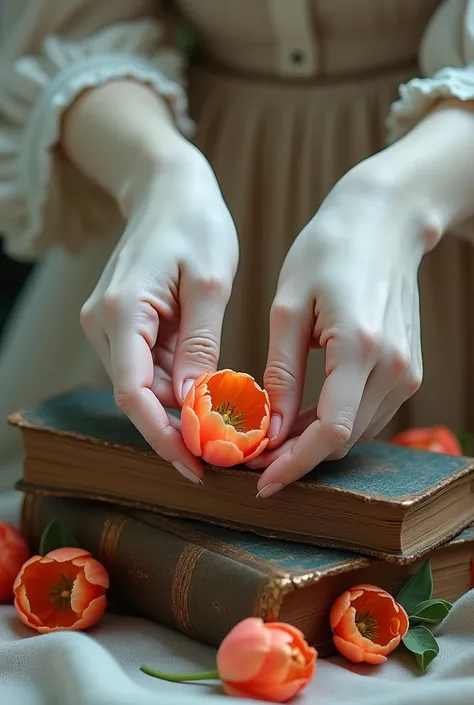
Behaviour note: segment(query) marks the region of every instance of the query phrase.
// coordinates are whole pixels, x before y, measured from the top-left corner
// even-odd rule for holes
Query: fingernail
[[[277,437],[281,429],[282,423],[282,417],[276,413],[271,416],[269,427],[268,436],[271,442]]]
[[[199,484],[203,485],[203,481],[192,471],[184,465],[178,462],[174,461],[172,463],[176,470],[187,479],[195,484]]]
[[[256,498],[265,498],[269,497],[273,495],[285,487],[282,483],[270,483],[263,488],[257,493]]]
[[[181,393],[182,401],[184,401],[188,393],[195,381],[195,380],[191,379],[187,379],[183,384]]]

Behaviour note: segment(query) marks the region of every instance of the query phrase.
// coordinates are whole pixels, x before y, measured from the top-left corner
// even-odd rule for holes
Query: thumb
[[[302,308],[285,303],[273,303],[270,315],[270,331],[269,348],[266,368],[264,376],[264,385],[269,395],[272,413],[269,431],[270,442],[271,446],[281,443],[286,437],[300,409],[308,354],[311,337],[311,316]]]
[[[224,315],[229,296],[224,286],[218,285],[208,280],[205,284],[182,282],[180,289],[181,320],[180,327],[173,365],[173,387],[178,401],[183,401],[193,382],[203,373],[216,371],[219,359],[221,335]]]

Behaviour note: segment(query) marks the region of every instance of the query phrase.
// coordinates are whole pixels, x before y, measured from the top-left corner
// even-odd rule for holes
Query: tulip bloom
[[[392,443],[410,448],[453,455],[457,456],[462,455],[462,450],[458,439],[449,429],[443,426],[436,426],[438,427],[416,428],[409,429],[398,434],[392,439]]]
[[[0,603],[4,603],[10,601],[13,596],[13,587],[15,579],[22,566],[31,554],[27,543],[20,533],[13,527],[6,523],[0,523]]]
[[[148,675],[161,679],[176,682],[221,679],[225,693],[229,695],[275,702],[286,702],[302,690],[312,679],[316,670],[317,651],[308,645],[301,632],[289,624],[281,623],[265,623],[259,618],[247,618],[235,626],[222,641],[217,654],[217,671],[193,674],[168,674],[142,665],[141,670]]]
[[[22,622],[41,633],[60,630],[84,630],[95,624],[103,615],[107,602],[105,593],[109,585],[109,578],[105,568],[86,551],[78,548],[62,548],[49,552],[45,557],[33,556],[24,564],[15,581],[14,588],[16,610]]]
[[[219,675],[226,693],[233,696],[253,698],[277,702],[286,702],[303,689],[311,680],[315,673],[317,654],[316,650],[308,646],[301,632],[291,625],[282,623],[264,623],[260,618],[248,618],[239,623],[223,640],[217,653],[217,663]]]
[[[395,601],[389,593],[377,587],[370,585],[358,585],[343,593],[333,604],[330,614],[330,625],[333,632],[333,641],[339,652],[349,660],[356,663],[365,662],[371,664],[380,664],[387,660],[386,656],[397,647],[408,630],[409,624],[408,617],[403,607]]]
[[[258,385],[250,375],[229,370],[222,370],[215,373],[205,373],[198,378],[186,395],[181,414],[181,427],[184,440],[191,452],[213,465],[227,467],[247,462],[261,453],[268,443],[267,433],[270,419],[270,404],[267,392]]]

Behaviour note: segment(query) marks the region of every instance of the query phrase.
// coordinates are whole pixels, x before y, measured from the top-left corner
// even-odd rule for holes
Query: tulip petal
[[[17,614],[22,623],[29,627],[33,629],[38,629],[41,624],[31,613],[25,613],[19,605],[17,600],[15,597],[14,603],[15,609],[16,607]]]
[[[207,443],[204,447],[202,456],[209,464],[224,467],[230,467],[241,463],[243,458],[242,452],[233,444],[225,441],[218,440],[214,440]]]
[[[332,606],[330,613],[330,626],[333,631],[336,628],[343,616],[347,611],[350,607],[351,603],[351,596],[349,591],[346,591],[335,600]]]
[[[102,564],[98,561],[92,558],[87,561],[84,567],[85,576],[88,582],[94,585],[100,586],[105,589],[108,589],[109,585],[109,576],[106,570]]]
[[[207,387],[202,387],[197,390],[196,395],[196,399],[193,408],[196,414],[200,420],[207,414],[212,412],[212,400],[210,395],[206,388]]]
[[[264,390],[267,398],[267,402],[264,406],[264,414],[260,425],[260,429],[265,435],[267,432],[269,427],[271,414],[270,408],[270,404],[266,390]]]
[[[72,630],[84,630],[90,628],[100,620],[106,610],[107,604],[107,599],[105,595],[103,595],[91,601],[91,602],[85,610],[81,619],[74,623],[71,627]]]
[[[46,554],[45,558],[59,562],[63,562],[73,560],[80,557],[87,557],[91,555],[90,552],[80,548],[72,547],[64,547],[62,548],[56,549]]]
[[[362,648],[355,644],[347,641],[338,636],[334,636],[333,641],[338,651],[346,658],[351,661],[355,663],[359,663],[363,662],[364,658],[364,653]]]
[[[108,586],[103,586],[99,584],[90,582],[87,578],[84,570],[84,572],[79,573],[73,585],[70,601],[71,608],[77,615],[81,616],[85,611],[91,602],[104,594],[104,589]]]
[[[21,585],[16,591],[14,604],[20,618],[29,626],[34,626],[41,625],[41,620],[33,614],[32,614],[29,601],[26,592],[25,586]]]
[[[238,683],[246,682],[256,677],[260,671],[270,649],[271,643],[270,634],[265,628],[262,620],[255,618],[246,618],[233,628],[222,641],[217,654],[217,667],[222,680]]]
[[[269,440],[268,438],[264,438],[253,452],[243,458],[243,462],[247,462],[261,454],[265,448],[268,444]]]
[[[395,603],[396,610],[398,614],[399,620],[398,633],[402,639],[406,634],[408,630],[409,626],[409,619],[407,614],[404,608],[399,603]]]
[[[278,630],[268,631],[271,637],[271,644],[269,650],[258,674],[252,680],[252,685],[271,683],[283,683],[286,681],[292,665],[292,660],[291,637],[283,632]]]
[[[356,615],[356,611],[354,607],[350,607],[343,615],[335,631],[337,635],[348,641],[355,644],[364,649],[371,649],[373,646],[373,642],[362,635],[357,626],[355,621]]]
[[[189,450],[198,457],[200,457],[202,453],[200,438],[200,423],[198,417],[192,408],[184,405],[181,412],[181,428],[184,441]]]
[[[372,665],[377,665],[386,662],[387,660],[386,656],[382,654],[378,653],[373,653],[365,652],[364,657],[364,662],[365,662]]]
[[[298,679],[283,683],[267,683],[266,686],[262,685],[254,685],[253,683],[238,685],[227,682],[223,683],[223,689],[229,695],[250,698],[272,702],[286,702],[290,700],[309,683],[309,679]]]
[[[23,576],[25,571],[27,567],[42,560],[42,556],[36,555],[28,559],[23,565],[16,578],[14,582],[13,589],[15,591],[18,589],[22,581]]]
[[[268,622],[265,626],[266,629],[271,631],[275,630],[286,635],[287,642],[291,643],[303,653],[308,647],[303,634],[299,629],[290,624],[278,622]]]
[[[221,414],[216,411],[212,411],[199,416],[200,430],[200,434],[202,445],[203,447],[208,442],[214,440],[227,440],[232,442],[232,439],[226,438],[226,424]],[[236,433],[235,429],[231,426],[228,426],[235,435]]]

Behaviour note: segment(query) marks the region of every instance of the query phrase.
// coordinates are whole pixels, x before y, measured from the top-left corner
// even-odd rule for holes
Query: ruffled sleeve
[[[19,259],[36,258],[54,244],[75,251],[87,240],[121,227],[121,218],[115,204],[100,188],[91,183],[70,164],[59,148],[61,123],[65,111],[84,90],[114,79],[131,78],[149,85],[169,102],[179,128],[189,136],[193,125],[187,115],[187,99],[183,84],[183,58],[176,50],[164,47],[165,28],[158,19],[152,17],[113,24],[84,38],[72,39],[55,35],[44,38],[39,44],[41,51],[15,59],[7,72],[3,71],[0,83],[0,232],[4,238],[6,252]]]
[[[445,0],[434,14],[425,32],[420,48],[420,65],[423,78],[415,78],[399,87],[399,98],[392,106],[387,122],[389,142],[393,142],[413,128],[432,108],[438,100],[452,97],[465,101],[474,100],[474,0]]]

